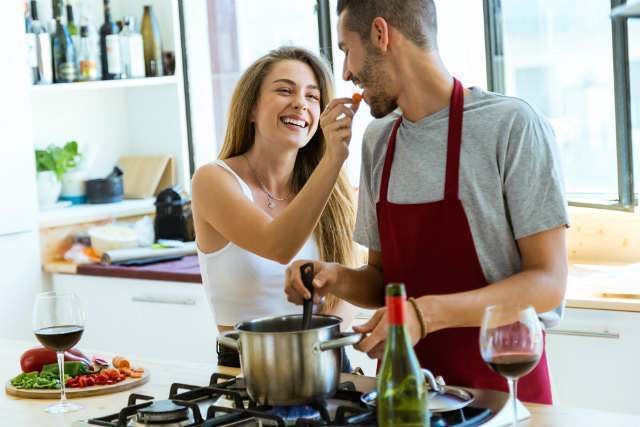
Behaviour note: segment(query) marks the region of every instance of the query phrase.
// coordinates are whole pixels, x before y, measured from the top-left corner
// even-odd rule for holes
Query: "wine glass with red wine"
[[[495,305],[485,308],[480,334],[480,349],[483,360],[490,366],[492,370],[506,378],[508,382],[510,395],[513,407],[513,426],[517,426],[517,380],[532,371],[540,360],[543,347],[543,338],[540,322],[534,309],[530,306],[504,305]]]
[[[46,408],[47,412],[56,414],[70,412],[81,409],[80,405],[68,402],[66,398],[64,374],[64,352],[75,346],[81,338],[84,328],[84,314],[79,299],[73,293],[63,293],[54,291],[37,294],[33,312],[33,325],[36,338],[45,347],[56,352],[60,379],[61,398],[59,402]]]

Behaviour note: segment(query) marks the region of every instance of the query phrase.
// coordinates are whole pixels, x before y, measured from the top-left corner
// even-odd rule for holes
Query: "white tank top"
[[[286,266],[255,254],[239,247],[230,241],[226,246],[214,252],[204,253],[198,247],[198,255],[205,293],[217,323],[221,325],[230,326],[240,322],[263,317],[302,313],[302,307],[288,302],[284,290],[284,279]],[[312,236],[293,259],[319,259],[319,252],[314,238]],[[247,198],[253,202],[253,195],[248,185],[222,160],[218,160],[213,163],[224,168],[236,178]]]

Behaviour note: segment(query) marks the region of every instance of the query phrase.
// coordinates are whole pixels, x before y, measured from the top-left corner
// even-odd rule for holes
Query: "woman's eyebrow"
[[[279,79],[277,79],[272,82],[272,84],[281,83],[285,83],[293,86],[297,86],[295,82],[289,79],[283,78]],[[316,90],[320,90],[318,86],[314,85],[307,85],[307,88],[310,89]]]

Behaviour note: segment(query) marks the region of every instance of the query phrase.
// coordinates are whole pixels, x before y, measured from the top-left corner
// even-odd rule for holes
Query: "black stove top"
[[[80,425],[114,427],[137,426],[205,427],[224,426],[347,426],[351,425],[366,426],[376,426],[375,412],[360,401],[362,394],[351,381],[340,384],[334,397],[324,402],[319,402],[302,407],[285,408],[257,405],[248,396],[243,379],[221,374],[213,374],[207,387],[176,383],[171,386],[168,399],[164,400],[138,394],[130,394],[126,407],[116,414],[91,419]],[[479,425],[491,417],[491,410],[469,406],[460,410],[431,415],[431,427],[445,427],[449,426],[470,427]]]

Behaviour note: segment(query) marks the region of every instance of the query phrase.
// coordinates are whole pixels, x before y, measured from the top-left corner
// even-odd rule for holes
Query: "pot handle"
[[[233,338],[228,335],[238,334],[234,331],[228,331],[223,333],[218,336],[217,341],[218,345],[232,349],[240,352],[240,343],[239,339]]]
[[[336,349],[351,345],[354,345],[361,341],[364,335],[360,333],[342,333],[340,338],[321,342],[314,344],[314,350],[319,352],[323,351]]]

